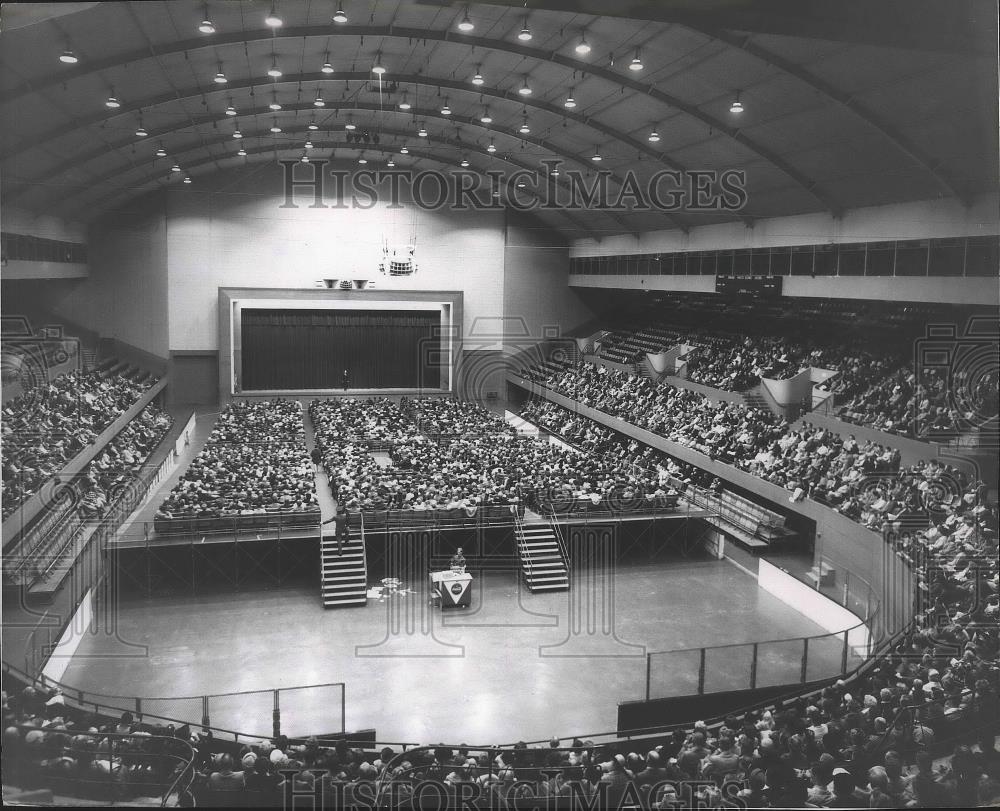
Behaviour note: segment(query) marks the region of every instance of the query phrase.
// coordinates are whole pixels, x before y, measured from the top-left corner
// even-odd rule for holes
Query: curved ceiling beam
[[[393,77],[399,84],[418,85],[440,88],[511,102],[522,108],[531,108],[574,121],[598,131],[610,138],[648,155],[677,171],[686,171],[684,167],[662,152],[588,116],[573,112],[544,101],[527,99],[515,93],[490,88],[470,86],[468,83],[414,74]],[[112,113],[104,112],[76,121],[77,129],[104,123],[122,115],[148,110],[159,105],[196,99],[218,94],[231,94],[234,90],[251,89],[256,93],[258,88],[267,89],[283,85],[299,85],[316,82],[369,81],[372,75],[366,71],[356,71],[331,78],[321,74],[317,77],[310,74],[286,75],[280,80],[230,82],[223,88],[216,86],[208,90],[197,88],[186,88],[118,108]],[[39,135],[25,138],[2,157],[7,159],[28,149],[42,146],[66,134],[65,126],[59,126]]]
[[[413,108],[404,112],[396,107],[381,108],[376,104],[349,100],[327,102],[323,108],[318,108],[310,103],[299,103],[284,106],[282,112],[313,112],[319,119],[332,110],[361,110],[458,123],[494,134],[526,142],[546,150],[559,157],[590,169],[595,165],[589,159],[564,150],[547,139],[539,138],[486,125],[477,119],[455,114],[444,116],[439,110],[428,108]],[[262,107],[246,111],[239,116],[233,117],[224,114],[203,116],[184,122],[180,126],[148,130],[149,135],[141,139],[130,137],[111,144],[104,144],[82,155],[77,155],[58,164],[43,174],[33,177],[20,177],[24,181],[30,183],[43,183],[70,169],[80,169],[88,162],[104,156],[111,152],[142,144],[151,143],[160,138],[185,131],[201,125],[235,121],[274,114],[268,108]],[[422,140],[413,132],[395,131],[401,137],[414,139],[417,144]],[[329,131],[342,129],[344,124],[321,124],[319,128]],[[484,151],[482,146],[465,143],[462,148],[474,151]],[[620,185],[624,180],[612,172],[609,177]],[[10,195],[10,202],[14,201],[23,191]],[[434,140],[441,141],[440,137],[434,135]]]
[[[275,142],[268,148],[304,152],[303,147],[292,143],[289,136],[301,134],[308,139],[310,131],[303,125],[295,128],[284,128],[280,135],[272,135],[268,130],[246,131],[241,142],[228,135],[223,135],[208,141],[204,140],[185,149],[170,152],[166,158],[160,159],[161,163],[173,160],[180,164],[187,164],[183,157],[208,152],[208,158],[216,160],[235,157],[234,153],[214,157],[210,150],[217,146],[238,144],[259,138],[268,138]],[[92,179],[75,191],[61,193],[60,205],[86,193],[91,187],[101,186],[123,175],[119,168]],[[389,144],[374,144],[352,143],[345,140],[337,142],[327,141],[341,147],[360,152],[368,150],[397,153],[399,147]],[[534,172],[538,168],[507,155],[497,154],[488,156],[495,160]],[[444,137],[435,137],[430,141],[468,151],[468,143]],[[401,130],[383,130],[384,133],[393,137],[409,138],[413,133]],[[421,154],[426,156],[433,154],[417,148],[416,152],[410,149],[408,154]],[[568,188],[567,182],[555,180],[557,186]],[[439,157],[440,162],[457,165],[454,161],[448,161]],[[483,157],[482,153],[475,151],[472,155]],[[322,143],[317,136],[313,143]],[[165,171],[161,169],[158,174],[163,177]],[[133,169],[142,169],[139,165]]]
[[[839,89],[805,68],[754,43],[751,36],[684,23],[687,28],[741,50],[803,82],[813,90],[846,108],[891,143],[909,158],[927,171],[941,188],[967,205],[971,196],[958,187],[953,180],[940,171],[939,163],[927,155],[915,144],[873,111],[867,108],[852,95]]]
[[[0,103],[68,81],[80,76],[132,62],[195,50],[249,42],[315,37],[362,36],[426,40],[455,43],[503,52],[552,63],[601,78],[655,99],[700,121],[704,124],[726,135],[786,174],[833,213],[839,213],[844,207],[780,156],[744,135],[741,130],[703,112],[696,106],[658,89],[605,68],[567,56],[555,50],[546,50],[486,37],[480,37],[452,31],[386,26],[331,26],[305,26],[275,31],[271,29],[201,37],[177,42],[162,50],[142,49],[86,64],[60,74],[52,74],[38,81],[27,83],[0,97]]]
[[[132,199],[154,185],[163,185],[159,182],[164,177],[161,170],[154,175],[151,174],[128,187],[129,194],[124,200]],[[360,151],[394,152],[396,150],[380,146],[368,146],[361,148],[345,142],[316,141],[317,149],[354,149]],[[299,147],[273,146],[247,149],[247,159],[275,155],[280,152],[300,152]],[[458,167],[459,164],[420,150],[410,150],[409,154],[416,158],[447,166]],[[563,209],[543,209],[543,211],[554,211],[565,217],[578,230],[591,235],[593,229],[582,222],[570,212]],[[209,165],[217,165],[220,160],[236,159],[236,155],[228,155],[221,157],[214,157],[189,165],[188,170],[193,171]],[[95,206],[99,208],[106,201],[117,195],[122,195],[122,188],[117,188],[95,201]],[[470,165],[470,169],[485,176],[486,171]]]

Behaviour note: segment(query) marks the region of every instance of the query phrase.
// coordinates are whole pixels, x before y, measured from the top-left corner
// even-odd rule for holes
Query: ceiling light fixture
[[[527,96],[532,94],[532,90],[527,81],[527,77],[524,77],[522,85],[518,90],[518,93],[523,96]]]
[[[596,149],[594,154],[591,158],[591,160],[595,162],[599,162],[602,161],[602,157],[599,152]]]
[[[178,173],[182,171],[182,170],[179,164],[175,163],[171,168],[172,173]]]
[[[445,102],[440,111],[442,115],[451,116],[452,112],[446,97]]]
[[[105,103],[106,107],[114,109],[119,108],[121,104],[118,98],[114,94],[113,88],[111,94],[108,98]]]
[[[425,127],[426,126],[421,125],[417,133],[419,137],[428,137],[428,133]]]
[[[404,91],[402,98],[398,104],[399,109],[405,111],[411,109],[411,105],[408,101],[408,91]]]
[[[322,99],[321,94],[317,93],[317,95],[313,103],[315,107],[321,108],[325,106],[325,101]]]
[[[628,66],[629,70],[636,72],[640,71],[644,69],[644,65],[640,57],[638,48],[634,57]]]
[[[408,149],[405,145],[400,148],[400,154],[408,154],[409,150]]]
[[[483,113],[480,118],[481,123],[488,124],[492,123],[493,120],[490,114],[488,107],[484,107]]]
[[[497,148],[494,143],[494,139],[491,139],[490,143],[487,147],[487,151],[492,154],[496,152]]]
[[[463,168],[467,168],[470,164],[469,160],[467,158],[463,157],[459,165]]]
[[[277,123],[275,118],[269,131],[276,134],[282,131],[281,127]]]
[[[518,131],[522,134],[530,134],[530,129],[527,118],[528,117],[524,116],[522,123]]]
[[[138,125],[138,126],[134,134],[138,137],[143,138],[148,136],[148,132],[144,127],[142,123],[141,118]]]
[[[241,147],[238,151],[237,154],[238,156],[245,157],[247,156],[247,153],[245,149]]]
[[[225,75],[223,70],[222,63],[219,63],[217,72],[214,78],[214,82],[218,84],[224,84],[228,81]]]
[[[235,107],[232,102],[230,98],[230,102],[225,111],[226,116],[237,116],[237,111]]]
[[[362,156],[358,158],[358,164],[362,165],[366,165],[369,161],[363,156]]]
[[[563,106],[571,109],[576,107],[577,103],[571,90],[564,102]]]
[[[307,140],[304,145],[304,149],[308,150],[314,148],[314,146],[311,140]]]
[[[233,138],[236,139],[241,139],[244,137],[243,136],[241,132],[238,128],[234,130],[233,134]]]
[[[325,74],[330,74],[334,73],[334,69],[329,59],[329,53],[327,53],[325,61],[321,68],[321,72]]]
[[[356,125],[353,123],[353,119],[349,116],[347,121],[345,124],[345,130],[352,131],[356,129]]]
[[[300,162],[304,163],[308,163],[311,161],[310,160],[308,156],[309,155],[303,154],[300,159]]]
[[[164,147],[161,145],[156,151],[155,155],[159,158],[166,157],[167,153]]]
[[[207,4],[204,4],[203,19],[198,25],[198,29],[201,33],[208,34],[215,34],[216,29],[213,23],[209,18]]]
[[[72,50],[68,49],[63,51],[59,58],[60,61],[67,64],[75,64],[79,62],[78,58]]]
[[[282,18],[277,14],[276,9],[272,6],[271,10],[265,18],[266,25],[273,28],[281,27],[283,24]]]
[[[332,18],[334,22],[341,24],[345,23],[349,20],[341,5],[338,5],[338,7]]]
[[[532,38],[532,33],[529,27],[527,18],[525,18],[523,24],[522,28],[518,35],[518,39],[522,41],[530,41]]]
[[[319,129],[319,127],[315,120],[311,120],[307,126],[307,130],[308,129],[312,131],[315,131]]]
[[[576,54],[585,55],[591,53],[591,47],[586,39],[585,34],[581,34],[581,38],[575,47]]]
[[[272,94],[272,101],[269,105],[269,109],[273,111],[278,111],[282,109],[282,105],[278,102],[276,98],[276,94]]]
[[[184,185],[185,184],[190,184],[193,182],[191,178],[189,176],[185,176],[183,180]]]
[[[375,62],[371,70],[373,73],[380,76],[386,73],[386,69],[381,63],[381,51],[376,56]]]
[[[738,91],[735,99],[732,103],[730,107],[730,112],[734,114],[739,114],[743,112],[745,108],[740,100],[740,94]]]
[[[475,29],[474,23],[470,19],[468,13],[468,8],[467,6],[462,19],[458,24],[458,30],[465,32],[469,32]]]
[[[393,159],[390,157],[391,158],[387,161],[386,165],[388,168],[392,168],[396,165]]]
[[[478,66],[476,72],[471,80],[472,84],[479,86],[483,85],[486,82],[481,72],[481,66]]]

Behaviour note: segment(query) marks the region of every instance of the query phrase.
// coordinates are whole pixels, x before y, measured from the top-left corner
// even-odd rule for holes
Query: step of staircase
[[[520,525],[517,534],[517,550],[521,573],[529,591],[563,591],[569,588],[568,572],[557,537],[551,526],[544,523]]]
[[[339,544],[334,534],[322,536],[320,549],[321,565],[321,597],[324,608],[335,608],[358,607],[367,605],[367,571],[363,538],[356,534]]]

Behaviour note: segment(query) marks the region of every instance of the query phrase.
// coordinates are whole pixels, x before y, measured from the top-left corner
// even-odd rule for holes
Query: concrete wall
[[[169,284],[169,344],[172,351],[218,350],[217,297],[218,288],[315,288],[315,279],[371,279],[378,290],[458,290],[466,293],[465,333],[477,319],[502,317],[503,305],[504,240],[502,211],[425,211],[411,205],[394,209],[383,203],[366,210],[351,208],[311,208],[312,195],[297,195],[297,208],[283,208],[283,175],[279,166],[265,166],[249,174],[241,171],[221,173],[191,187],[179,187],[168,192],[167,217]],[[396,247],[415,242],[418,272],[411,277],[391,278],[378,274],[384,239]]]
[[[783,296],[795,297],[839,298],[865,300],[887,300],[971,305],[997,302],[1000,298],[1000,278],[963,278],[941,277],[920,278],[904,277],[798,277],[783,277]],[[570,274],[569,285],[581,288],[627,289],[712,293],[715,289],[715,276],[617,276]]]
[[[87,227],[81,222],[65,220],[51,215],[39,214],[15,207],[4,206],[0,215],[0,230],[5,232],[75,243],[87,243]]]
[[[87,236],[90,273],[86,279],[41,281],[33,284],[28,304],[98,334],[103,339],[116,340],[159,358],[167,358],[167,256],[166,223],[160,198],[155,195],[123,212],[110,215],[94,225]]]
[[[822,213],[757,220],[750,226],[736,222],[690,228],[688,234],[676,229],[606,237],[600,241],[585,239],[575,241],[570,252],[571,257],[686,251],[774,247],[811,244],[994,235],[1000,233],[999,199],[996,194],[980,197],[969,209],[952,199],[920,201],[857,209],[845,212],[841,219]]]
[[[567,335],[575,328],[594,317],[594,313],[574,290],[569,288],[569,250],[565,239],[522,214],[511,212],[508,216],[505,235],[503,291],[503,307],[506,328],[504,351],[514,354],[524,347],[526,341],[532,343],[548,338]]]

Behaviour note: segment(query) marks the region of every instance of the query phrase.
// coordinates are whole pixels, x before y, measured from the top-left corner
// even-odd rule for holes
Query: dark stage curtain
[[[342,389],[344,369],[348,371],[351,388],[439,388],[441,379],[440,311],[244,309],[242,313],[242,390]]]

